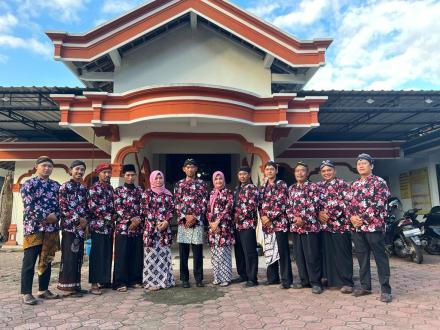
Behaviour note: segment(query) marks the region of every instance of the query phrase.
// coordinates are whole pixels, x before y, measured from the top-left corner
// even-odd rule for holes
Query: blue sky
[[[440,83],[440,0],[421,0],[415,1],[381,0],[367,1],[345,0],[232,0],[232,2],[266,20],[300,39],[331,37],[335,39],[328,52],[327,65],[319,70],[306,89],[373,89],[377,90],[402,89],[439,89]],[[0,86],[81,86],[81,84],[63,64],[52,59],[53,50],[50,42],[44,34],[44,30],[60,30],[70,32],[84,32],[107,20],[117,16],[144,2],[137,0],[0,0]]]

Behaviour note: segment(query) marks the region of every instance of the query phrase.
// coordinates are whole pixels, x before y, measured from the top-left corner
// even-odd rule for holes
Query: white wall
[[[122,92],[146,86],[176,84],[206,84],[237,88],[266,96],[271,95],[271,75],[270,70],[265,69],[263,65],[263,58],[223,37],[201,26],[193,31],[188,25],[166,34],[162,37],[137,49],[123,57],[121,68],[115,73],[114,92]]]

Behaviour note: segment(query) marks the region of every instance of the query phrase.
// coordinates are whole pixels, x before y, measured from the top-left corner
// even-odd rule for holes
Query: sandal
[[[47,290],[40,294],[38,294],[38,298],[50,300],[54,299],[58,299],[61,297],[57,294],[55,294],[50,291],[51,290]]]
[[[102,291],[98,288],[91,288],[89,291],[90,294],[97,295],[102,295]]]
[[[127,292],[127,287],[125,286],[120,286],[122,287],[118,287],[116,290],[119,292]]]

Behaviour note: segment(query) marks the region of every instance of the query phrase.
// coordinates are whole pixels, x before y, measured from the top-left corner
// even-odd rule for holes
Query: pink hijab
[[[164,174],[160,171],[158,170],[154,170],[150,175],[150,184],[151,190],[157,194],[166,194],[172,196],[172,193],[168,190],[166,189],[165,184],[165,178]],[[158,187],[156,185],[155,180],[157,176],[159,174],[163,177],[164,181],[164,183],[162,186]]]
[[[214,192],[210,197],[210,209],[212,214],[214,206],[216,200],[220,193],[220,189],[222,189],[225,187],[225,178],[224,174],[220,171],[216,171],[212,176],[212,182],[214,186]],[[220,175],[223,180],[223,186],[219,189],[217,188],[215,188],[215,183],[214,185],[215,180],[218,175]]]

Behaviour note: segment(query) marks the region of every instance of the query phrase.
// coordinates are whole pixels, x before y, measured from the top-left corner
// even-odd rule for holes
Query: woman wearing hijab
[[[212,179],[214,188],[211,192],[207,217],[209,222],[209,228],[208,235],[211,248],[211,257],[214,276],[213,284],[223,286],[228,286],[232,279],[232,245],[234,244],[233,223],[231,213],[233,201],[233,196],[230,190],[225,187],[225,178],[222,172],[218,171],[213,174]]]
[[[141,216],[144,222],[144,259],[143,282],[145,289],[152,291],[169,288],[174,286],[175,282],[172,270],[171,251],[172,235],[170,225],[174,210],[174,205],[172,193],[165,188],[165,177],[161,171],[153,171],[150,176],[150,188],[143,193],[141,201]]]

